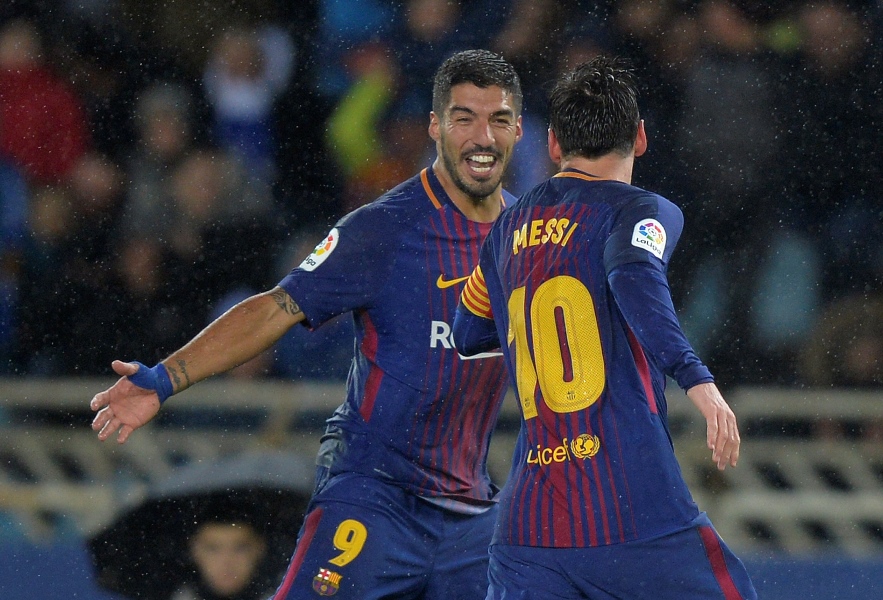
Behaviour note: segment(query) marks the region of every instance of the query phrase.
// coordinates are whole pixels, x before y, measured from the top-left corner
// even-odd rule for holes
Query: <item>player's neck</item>
[[[489,223],[494,221],[500,214],[502,205],[502,194],[499,188],[495,193],[477,202],[461,193],[456,196],[450,195],[452,200],[457,207],[463,214],[469,220],[481,223]]]
[[[626,158],[613,153],[594,159],[589,159],[582,157],[575,157],[561,161],[560,170],[575,169],[598,177],[602,179],[613,180],[631,184],[634,161],[634,157]]]
[[[492,194],[480,200],[472,198],[459,189],[445,169],[439,168],[438,161],[433,167],[436,175],[444,190],[455,205],[465,217],[472,221],[483,223],[493,222],[499,216],[502,206],[502,186],[498,186]]]

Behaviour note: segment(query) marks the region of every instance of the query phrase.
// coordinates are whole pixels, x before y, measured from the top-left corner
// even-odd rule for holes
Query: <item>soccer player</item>
[[[460,352],[467,355],[502,346],[524,417],[510,474],[501,496],[499,517],[491,548],[489,599],[581,598],[599,600],[619,598],[665,600],[756,598],[749,576],[694,503],[676,461],[666,419],[665,374],[675,379],[706,419],[708,445],[718,469],[737,464],[740,442],[735,416],[719,392],[708,369],[693,352],[678,323],[667,284],[666,269],[684,224],[680,210],[665,198],[631,185],[634,159],[647,149],[647,136],[639,116],[635,79],[627,63],[601,56],[560,77],[550,93],[549,155],[561,170],[508,207],[496,221],[483,246],[479,261],[462,294],[452,334]]]
[[[254,296],[231,308],[187,344],[154,367],[114,361],[113,368],[122,377],[111,388],[94,396],[90,407],[98,412],[92,426],[102,441],[116,434],[120,444],[155,415],[168,396],[246,361],[272,345],[289,328],[301,322],[313,329],[341,312],[353,312],[357,349],[348,380],[347,398],[330,419],[319,450],[316,488],[291,562],[274,600],[302,599],[335,594],[340,598],[465,599],[483,598],[487,588],[487,549],[495,520],[496,492],[485,467],[490,437],[508,383],[501,355],[469,360],[459,356],[451,341],[451,327],[460,290],[477,262],[480,245],[504,204],[515,200],[501,189],[501,178],[522,133],[520,82],[513,68],[495,54],[480,49],[453,54],[436,72],[428,131],[439,154],[434,164],[373,202],[343,217],[308,257],[273,289]]]

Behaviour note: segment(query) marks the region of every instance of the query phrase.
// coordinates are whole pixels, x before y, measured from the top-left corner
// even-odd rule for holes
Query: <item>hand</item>
[[[160,402],[156,391],[139,387],[132,383],[127,376],[135,374],[140,368],[137,364],[114,361],[112,365],[113,370],[122,377],[112,387],[95,395],[90,404],[91,409],[98,412],[92,423],[92,429],[98,432],[99,440],[104,441],[118,431],[117,442],[121,444],[125,443],[132,432],[149,422],[159,412]]]
[[[707,447],[712,450],[712,458],[719,470],[724,470],[728,464],[735,467],[738,460],[741,440],[739,434],[735,415],[721,395],[715,383],[702,383],[687,390],[687,394],[705,418],[707,423]]]

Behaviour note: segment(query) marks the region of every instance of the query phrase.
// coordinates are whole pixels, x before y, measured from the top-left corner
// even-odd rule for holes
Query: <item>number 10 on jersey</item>
[[[526,287],[514,289],[508,300],[509,328],[506,342],[514,354],[517,386],[524,418],[531,419],[538,415],[535,399],[538,384],[543,403],[551,410],[558,413],[575,412],[589,407],[597,401],[604,389],[605,373],[600,334],[592,297],[585,285],[576,278],[562,275],[544,281],[538,288],[526,307]],[[526,321],[526,311],[529,311],[532,334],[528,340]]]

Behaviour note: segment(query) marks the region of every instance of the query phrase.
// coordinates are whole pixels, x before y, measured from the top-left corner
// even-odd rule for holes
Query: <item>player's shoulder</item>
[[[661,194],[634,185],[621,182],[610,182],[612,190],[615,190],[615,201],[623,208],[634,209],[642,207],[651,211],[666,215],[679,216],[682,214],[679,207]]]
[[[376,199],[350,212],[339,221],[338,227],[355,228],[369,228],[374,231],[380,230],[397,231],[406,223],[420,213],[428,203],[419,174],[399,184]]]
[[[655,236],[658,249],[657,257],[662,259],[666,246],[665,240],[669,240],[668,247],[673,249],[683,230],[684,220],[682,211],[672,202],[660,194],[635,186],[623,184],[625,192],[613,218],[614,226],[623,228],[627,231],[632,230],[632,245],[646,244],[646,238]]]

